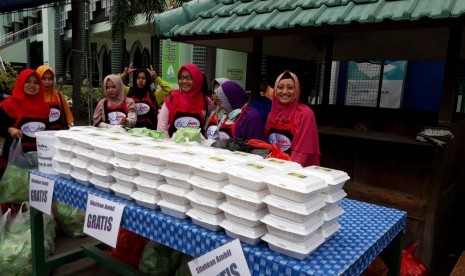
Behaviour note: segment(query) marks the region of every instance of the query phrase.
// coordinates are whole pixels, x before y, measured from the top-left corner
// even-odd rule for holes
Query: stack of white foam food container
[[[321,191],[320,196],[325,202],[326,204],[321,210],[320,208],[319,216],[323,219],[324,223],[318,230],[325,240],[329,239],[341,227],[337,220],[344,212],[344,211],[340,204],[341,200],[347,195],[342,188],[346,181],[350,179],[347,173],[342,171],[318,166],[310,166],[303,169],[302,170],[311,175],[319,177],[324,179],[328,186]]]
[[[104,136],[100,133],[96,132],[89,128],[89,130],[85,130],[80,132],[76,134],[73,138],[76,144],[72,150],[76,157],[71,159],[70,163],[72,167],[71,177],[75,179],[79,183],[85,185],[92,185],[89,181],[92,176],[92,174],[88,169],[91,161],[89,157],[90,153],[94,150],[94,145],[95,141]]]
[[[144,150],[137,152],[139,160],[135,167],[138,171],[139,176],[133,178],[137,188],[137,191],[133,192],[131,196],[139,205],[152,209],[158,209],[158,204],[161,199],[158,189],[160,185],[166,184],[165,177],[160,173],[166,169],[165,161],[159,158],[170,152],[180,151],[180,149],[173,146],[166,142],[159,142],[153,141],[150,146],[144,148]]]
[[[260,220],[267,212],[266,205],[261,200],[269,193],[267,185],[264,181],[266,175],[281,173],[278,169],[262,164],[263,160],[261,157],[257,159],[230,166],[227,170],[228,177],[230,184],[226,185],[222,190],[226,197],[227,201],[219,207],[224,211],[226,219],[220,225],[225,231],[227,235],[233,238],[238,238],[242,241],[249,244],[257,244],[262,236],[266,233],[266,227]]]
[[[278,175],[271,175],[265,180],[271,193],[262,200],[268,205],[269,214],[261,219],[267,226],[268,233],[261,238],[266,241],[271,250],[302,260],[306,257],[325,241],[324,238],[318,230],[324,223],[323,219],[319,214],[320,210],[325,206],[325,202],[320,195],[322,191],[328,187],[327,183],[322,178],[312,175],[304,169],[299,169],[295,170],[291,170],[284,174]]]
[[[132,200],[131,194],[136,191],[135,179],[139,174],[136,166],[139,162],[139,158],[138,153],[144,151],[146,147],[150,146],[150,142],[132,138],[127,135],[123,135],[123,137],[128,137],[128,139],[121,142],[113,143],[112,147],[114,155],[114,157],[110,158],[109,163],[115,168],[111,174],[115,179],[117,181],[109,188],[118,196],[130,200]]]
[[[116,133],[103,133],[102,131],[103,136],[94,139],[93,146],[94,144],[94,150],[90,152],[88,156],[90,164],[87,170],[93,175],[88,181],[93,184],[95,188],[102,190],[106,192],[112,193],[111,186],[115,184],[116,181],[112,174],[114,170],[113,165],[109,162],[114,156],[113,147],[115,143],[122,142],[127,140],[123,136]]]
[[[71,160],[76,157],[75,152],[74,154],[73,148],[77,145],[74,139],[74,135],[78,132],[66,131],[59,131],[54,134],[59,138],[57,144],[55,145],[57,150],[56,153],[52,159],[52,165],[57,173],[62,177],[69,179],[72,179],[71,175],[72,169]]]
[[[160,206],[161,212],[184,220],[187,216],[186,213],[191,207],[189,199],[186,197],[191,190],[192,192],[192,185],[187,181],[193,174],[191,166],[193,160],[202,156],[206,156],[206,154],[190,151],[188,147],[184,147],[181,151],[168,152],[159,158],[164,161],[167,168],[160,173],[165,177],[167,184],[160,185],[158,188],[162,198],[158,204]]]
[[[224,213],[219,207],[225,200],[225,196],[221,189],[229,183],[228,176],[225,171],[231,166],[242,162],[238,160],[231,158],[227,155],[215,154],[211,156],[201,156],[193,159],[191,165],[194,175],[187,180],[192,185],[193,191],[189,192],[186,196],[190,201],[192,208],[186,213],[192,219],[193,223],[213,231],[221,230],[220,224],[224,219]]]

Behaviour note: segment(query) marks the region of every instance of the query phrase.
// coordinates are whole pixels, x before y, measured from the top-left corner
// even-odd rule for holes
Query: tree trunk
[[[121,73],[126,65],[124,63],[124,59],[126,52],[125,47],[124,32],[118,32],[112,42],[111,59],[111,70],[113,74],[116,74]]]

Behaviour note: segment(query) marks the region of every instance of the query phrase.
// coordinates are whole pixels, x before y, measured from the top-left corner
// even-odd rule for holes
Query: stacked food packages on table
[[[299,163],[272,158],[263,159],[261,156],[243,152],[235,152],[199,145],[177,144],[168,140],[154,140],[153,138],[126,133],[117,133],[91,127],[76,127],[69,130],[57,132],[58,140],[57,153],[53,158],[53,167],[61,176],[85,185],[92,185],[101,190],[129,200],[135,200],[137,204],[152,209],[159,209],[162,213],[182,219],[191,219],[193,223],[212,231],[225,230],[226,235],[252,245],[266,241],[271,250],[299,259],[304,259],[341,228],[338,219],[344,212],[339,202],[346,196],[343,186],[350,177],[343,171],[317,166],[301,167]]]

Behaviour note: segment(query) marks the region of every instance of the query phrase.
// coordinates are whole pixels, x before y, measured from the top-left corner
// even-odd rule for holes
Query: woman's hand
[[[8,130],[9,135],[13,138],[18,139],[16,138],[21,138],[23,136],[22,132],[18,129],[16,128],[10,127]]]
[[[155,70],[154,70],[152,65],[150,65],[149,73],[150,73],[151,78],[155,81],[158,77],[158,75]]]
[[[129,74],[137,70],[138,69],[133,67],[133,63],[131,63],[129,67],[125,67],[124,70],[125,71],[121,74],[121,78],[123,78],[123,79],[128,76],[129,76]]]

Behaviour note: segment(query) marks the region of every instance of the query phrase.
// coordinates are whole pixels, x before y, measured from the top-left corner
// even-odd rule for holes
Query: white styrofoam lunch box
[[[312,234],[316,232],[319,227],[323,225],[323,221],[321,217],[316,216],[306,222],[300,223],[281,217],[271,214],[269,214],[264,216],[261,220],[264,224],[265,223],[269,233],[278,236],[285,238],[292,241],[298,242],[302,242],[308,238]]]
[[[312,199],[318,196],[321,192],[327,185],[324,179],[314,176],[299,170],[299,172],[291,172],[284,174],[278,174],[272,175],[266,178],[265,182],[268,183],[268,187],[271,193],[294,201],[300,202],[304,202]]]
[[[223,211],[217,207],[227,200],[223,199],[212,199],[204,195],[198,193],[194,191],[187,193],[186,198],[190,200],[191,206],[196,209],[199,210],[212,214],[217,214],[222,212]]]
[[[81,160],[76,158],[72,158],[70,161],[70,165],[73,167],[73,171],[76,171],[82,174],[89,174],[89,172],[87,170],[89,163],[86,161]]]
[[[268,207],[269,213],[292,220],[301,223],[309,220],[318,215],[320,209],[325,206],[324,200],[319,197],[310,200],[305,202],[298,202],[294,201],[274,195],[270,194],[265,197],[262,201],[266,203]]]
[[[155,145],[151,145],[145,148],[144,147],[144,151],[137,152],[138,155],[141,162],[142,162],[158,166],[162,166],[166,164],[165,160],[160,158],[162,157],[169,153],[175,152],[179,152],[185,149],[183,148],[185,147],[175,147],[168,143],[162,143]]]
[[[342,189],[339,189],[332,193],[321,193],[320,196],[326,203],[337,203],[347,196],[346,192]]]
[[[158,186],[158,190],[160,193],[163,200],[169,202],[179,205],[190,205],[190,201],[186,197],[186,195],[191,191],[180,187],[167,184],[166,184]]]
[[[231,184],[237,185],[251,190],[257,191],[262,190],[268,187],[267,183],[264,182],[266,176],[275,175],[273,174],[281,173],[280,171],[274,168],[256,163],[257,162],[247,162],[230,166],[227,170],[228,177]]]
[[[243,225],[249,227],[255,227],[263,223],[259,220],[268,213],[266,207],[259,210],[255,211],[250,210],[230,203],[228,202],[224,202],[218,207],[224,211],[225,217],[229,220]]]
[[[290,241],[284,238],[268,233],[263,236],[262,239],[267,242],[270,249],[271,250],[293,258],[300,260],[302,260],[309,256],[310,254],[322,244],[323,244],[325,240],[320,234],[316,233],[310,236],[303,242],[296,242]]]
[[[193,208],[186,212],[187,216],[191,218],[193,223],[200,226],[210,230],[212,231],[216,231],[221,230],[220,224],[224,219],[224,214],[222,213],[213,214],[200,210]]]
[[[64,156],[72,157],[72,158],[76,157],[75,153],[74,152],[74,148],[78,146],[71,144],[57,143],[56,148],[59,154],[63,155]]]
[[[234,238],[238,238],[239,240],[248,244],[255,245],[260,242],[262,236],[266,234],[266,229],[265,225],[259,225],[255,227],[249,227],[226,219],[219,225],[224,228],[227,236]]]
[[[60,154],[56,154],[52,159],[52,163],[55,162],[56,162],[59,167],[66,169],[72,169],[71,160],[76,157],[72,157],[64,155],[63,155],[59,153]]]
[[[262,200],[265,196],[269,194],[268,189],[264,189],[260,191],[255,191],[238,186],[231,184],[225,186],[222,190],[226,197],[227,201],[231,203],[245,208],[251,210],[256,211],[261,209],[265,207],[266,205]]]
[[[130,200],[132,200],[132,198],[131,196],[134,191],[135,193],[135,189],[116,183],[110,187],[116,195],[123,198]]]
[[[90,163],[95,166],[104,169],[113,169],[113,165],[110,163],[110,159],[114,157],[110,156],[104,155],[95,151],[91,151],[88,156],[89,160]]]
[[[95,152],[96,152],[103,155],[110,156],[114,156],[113,147],[115,142],[116,143],[126,141],[126,139],[120,135],[110,135],[112,136],[107,136],[99,137],[99,138],[95,140],[94,147]]]
[[[167,152],[164,156],[160,156],[160,159],[164,160],[168,169],[179,171],[187,173],[191,173],[192,171],[191,165],[193,160],[196,158],[202,157],[207,155],[187,150],[182,150],[184,151]]]
[[[224,153],[228,158],[235,159],[241,162],[242,163],[253,162],[263,160],[263,157],[259,155],[255,154],[238,151],[230,152],[232,151],[228,151]]]
[[[181,205],[166,201],[167,200],[161,199],[158,203],[162,213],[181,219],[183,219],[187,218],[186,212],[191,209],[191,208],[190,204]]]
[[[73,149],[73,151],[76,157],[77,158],[84,161],[89,162],[90,160],[88,156],[89,156],[90,152],[94,151],[89,149],[78,147],[75,146]]]
[[[76,134],[80,132],[82,132],[82,130],[77,131],[67,130],[63,130],[61,131],[57,131],[54,135],[58,137],[58,140],[61,144],[66,145],[64,144],[71,145],[76,145],[75,139],[74,139]]]
[[[142,141],[121,141],[123,142],[118,142],[113,144],[113,152],[116,158],[117,157],[125,160],[134,161],[139,161],[139,157],[138,153],[144,151],[146,147],[148,147],[151,145],[149,143]]]
[[[138,176],[134,178],[134,183],[136,184],[138,191],[145,192],[143,193],[154,195],[159,195],[158,186],[162,185],[167,183],[164,181],[156,181],[139,176]]]
[[[102,137],[104,137],[103,134],[96,132],[84,132],[76,135],[75,140],[76,144],[80,147],[82,148],[94,150],[94,144],[96,140]]]
[[[114,181],[112,182],[102,181],[102,180],[97,178],[94,176],[92,176],[89,180],[90,183],[94,185],[95,188],[99,189],[108,193],[112,193],[111,186],[116,183]]]
[[[208,197],[214,199],[218,199],[226,197],[222,191],[221,193],[221,189],[225,186],[229,184],[229,180],[219,181],[215,181],[205,178],[198,176],[192,176],[186,181],[193,185],[192,186],[193,190],[200,194],[202,194]]]
[[[350,179],[350,178],[346,172],[339,170],[332,169],[319,166],[311,166],[301,169],[310,174],[324,179],[328,185],[327,187],[322,190],[322,192],[327,193],[331,193],[337,191],[338,189],[342,189],[346,181]]]
[[[73,169],[70,174],[70,176],[76,180],[76,182],[80,183],[80,184],[88,186],[92,184],[89,181],[92,175],[90,173],[79,171],[77,171]]]
[[[113,176],[111,174],[113,173],[113,169],[103,169],[93,165],[90,165],[87,169],[93,176],[94,177],[102,181],[109,182],[114,182],[115,180]]]
[[[321,236],[327,240],[333,236],[341,227],[337,220],[329,223],[325,222],[318,230],[318,232]]]
[[[194,158],[191,163],[192,170],[195,175],[209,179],[215,181],[220,181],[227,180],[228,176],[225,171],[229,169],[230,166],[242,162],[235,159],[229,159],[226,155],[220,156],[216,155],[210,156],[205,156]]]
[[[284,160],[275,158],[266,158],[256,162],[259,164],[265,165],[271,167],[272,167],[282,172],[287,172],[297,170],[302,168],[302,167],[299,163],[291,161]]]
[[[135,166],[135,167],[138,171],[139,175],[145,178],[150,179],[156,181],[161,181],[165,179],[165,178],[161,173],[162,171],[166,169],[166,167],[164,166],[159,166],[141,162],[138,162]]]
[[[72,167],[68,168],[66,168],[62,167],[58,165],[54,167],[55,171],[62,177],[68,179],[73,179],[71,175],[72,169]]]
[[[136,164],[140,161],[133,161],[124,159],[117,157],[112,157],[109,161],[109,163],[113,165],[115,171],[117,171],[127,175],[136,176],[138,175],[138,170],[135,168]]]
[[[113,171],[111,174],[111,176],[113,176],[118,184],[122,186],[124,186],[131,189],[135,189],[136,186],[134,180],[136,176],[133,176],[122,173],[117,171]]]
[[[157,204],[161,199],[161,197],[159,196],[147,194],[140,191],[136,191],[131,194],[131,197],[135,200],[137,204],[153,210],[158,209],[158,205]]]
[[[332,205],[334,206],[330,209],[322,209],[320,210],[318,215],[326,222],[327,221],[331,221],[341,216],[344,212],[344,210],[341,206],[337,205]]]
[[[192,175],[192,173],[188,173],[171,169],[166,169],[160,172],[160,174],[165,178],[167,183],[171,185],[181,187],[181,188],[191,190],[191,185],[188,181],[188,180]]]

